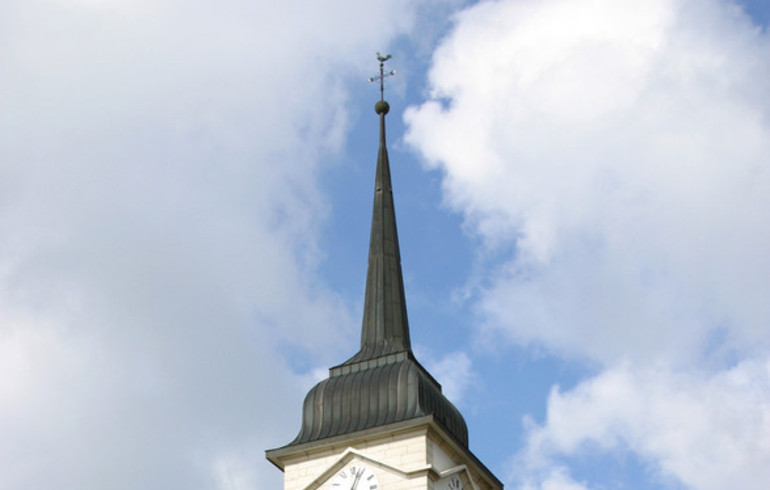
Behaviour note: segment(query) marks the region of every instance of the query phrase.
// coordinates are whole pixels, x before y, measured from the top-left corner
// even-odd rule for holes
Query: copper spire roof
[[[380,118],[380,139],[375,181],[374,198],[367,271],[360,351],[344,364],[357,362],[411,349],[403,280],[388,156],[385,137],[385,117],[389,108],[386,102],[381,101],[374,107]]]
[[[307,394],[303,407],[302,426],[298,435],[288,446],[293,446],[368,429],[385,428],[390,424],[429,416],[463,447],[468,447],[467,427],[460,413],[441,392],[441,387],[435,380],[415,359],[411,349],[389,164],[385,135],[385,117],[389,110],[389,104],[381,99],[374,107],[380,119],[380,143],[377,161],[373,209],[360,350],[346,362],[330,369],[329,378],[320,382]],[[380,82],[384,77],[383,64],[388,58],[377,56],[380,60]]]

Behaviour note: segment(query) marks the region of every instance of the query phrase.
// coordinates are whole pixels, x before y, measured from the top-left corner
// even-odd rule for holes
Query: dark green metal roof
[[[382,426],[415,418],[430,415],[460,443],[467,448],[467,429],[461,414],[443,395],[440,387],[435,381],[407,351],[355,365],[346,364],[333,368],[329,378],[312,388],[306,397],[303,408],[303,421],[301,431],[291,445],[299,444]]]
[[[380,143],[377,161],[371,231],[360,350],[346,362],[330,369],[330,376],[311,389],[304,402],[301,431],[289,446],[301,444],[430,415],[458,442],[466,448],[468,444],[467,427],[461,414],[441,392],[441,387],[415,359],[411,348],[389,164],[385,134],[385,116],[389,110],[387,102],[380,100],[374,108],[380,118]]]
[[[373,210],[371,228],[362,327],[361,350],[346,363],[352,363],[410,349],[409,329],[404,290],[389,163],[385,134],[385,116],[389,109],[387,102],[381,101],[374,107],[380,118],[380,140],[376,170]]]

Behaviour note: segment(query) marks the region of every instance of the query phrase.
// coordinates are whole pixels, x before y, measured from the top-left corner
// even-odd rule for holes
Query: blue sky
[[[377,2],[197,2],[130,0],[13,0],[0,6],[0,375],[0,488],[179,488],[224,489],[281,488],[281,473],[264,460],[263,450],[285,444],[296,435],[303,395],[326,369],[354,354],[358,344],[377,141],[376,87],[365,80],[377,71],[375,51],[391,52],[397,76],[388,81],[388,137],[413,348],[468,420],[471,448],[512,490],[765,488],[770,455],[769,221],[770,7],[763,1],[685,0],[552,0]]]

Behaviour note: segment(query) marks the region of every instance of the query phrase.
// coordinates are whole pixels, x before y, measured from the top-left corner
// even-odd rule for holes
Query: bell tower
[[[284,472],[284,490],[502,490],[502,483],[469,451],[467,426],[461,414],[442,393],[440,385],[415,358],[411,348],[385,132],[385,119],[390,107],[383,96],[385,78],[396,72],[384,72],[384,63],[391,57],[378,55],[380,74],[369,81],[380,81],[381,98],[374,106],[380,121],[379,141],[360,349],[353,357],[329,370],[329,377],[311,389],[304,401],[301,429],[295,439],[285,446],[266,451],[267,458]]]

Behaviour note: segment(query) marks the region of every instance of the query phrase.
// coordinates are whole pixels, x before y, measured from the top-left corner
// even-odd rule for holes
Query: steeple
[[[318,444],[348,435],[392,430],[395,424],[435,424],[461,447],[467,448],[468,440],[466,423],[459,412],[441,392],[441,386],[416,360],[411,349],[388,154],[386,144],[385,119],[390,107],[382,96],[384,79],[396,72],[384,72],[384,63],[391,57],[378,54],[380,74],[369,81],[380,80],[381,99],[374,106],[379,118],[379,147],[376,167],[374,195],[360,350],[346,362],[330,369],[329,378],[320,382],[307,394],[303,407],[302,427],[295,440],[284,448],[268,451],[269,459],[296,450],[308,444]]]
[[[284,490],[373,490],[390,489],[415,490],[503,490],[502,484],[469,449],[467,427],[461,414],[442,393],[440,384],[416,361],[411,349],[385,128],[389,106],[383,96],[385,79],[396,72],[384,72],[384,63],[391,57],[378,55],[380,66],[379,76],[369,79],[380,81],[381,98],[374,106],[379,119],[379,147],[376,165],[373,207],[360,350],[345,362],[330,369],[328,378],[321,381],[308,392],[303,403],[301,428],[295,439],[285,446],[267,451],[266,457],[284,472]]]
[[[360,351],[344,364],[353,363],[393,353],[411,350],[408,321],[404,289],[389,162],[386,144],[385,118],[389,110],[389,104],[383,100],[382,86],[385,76],[383,65],[388,58],[383,57],[378,55],[380,66],[381,100],[375,104],[375,111],[379,116],[380,128],[379,147],[376,167],[374,197],[364,303]]]

